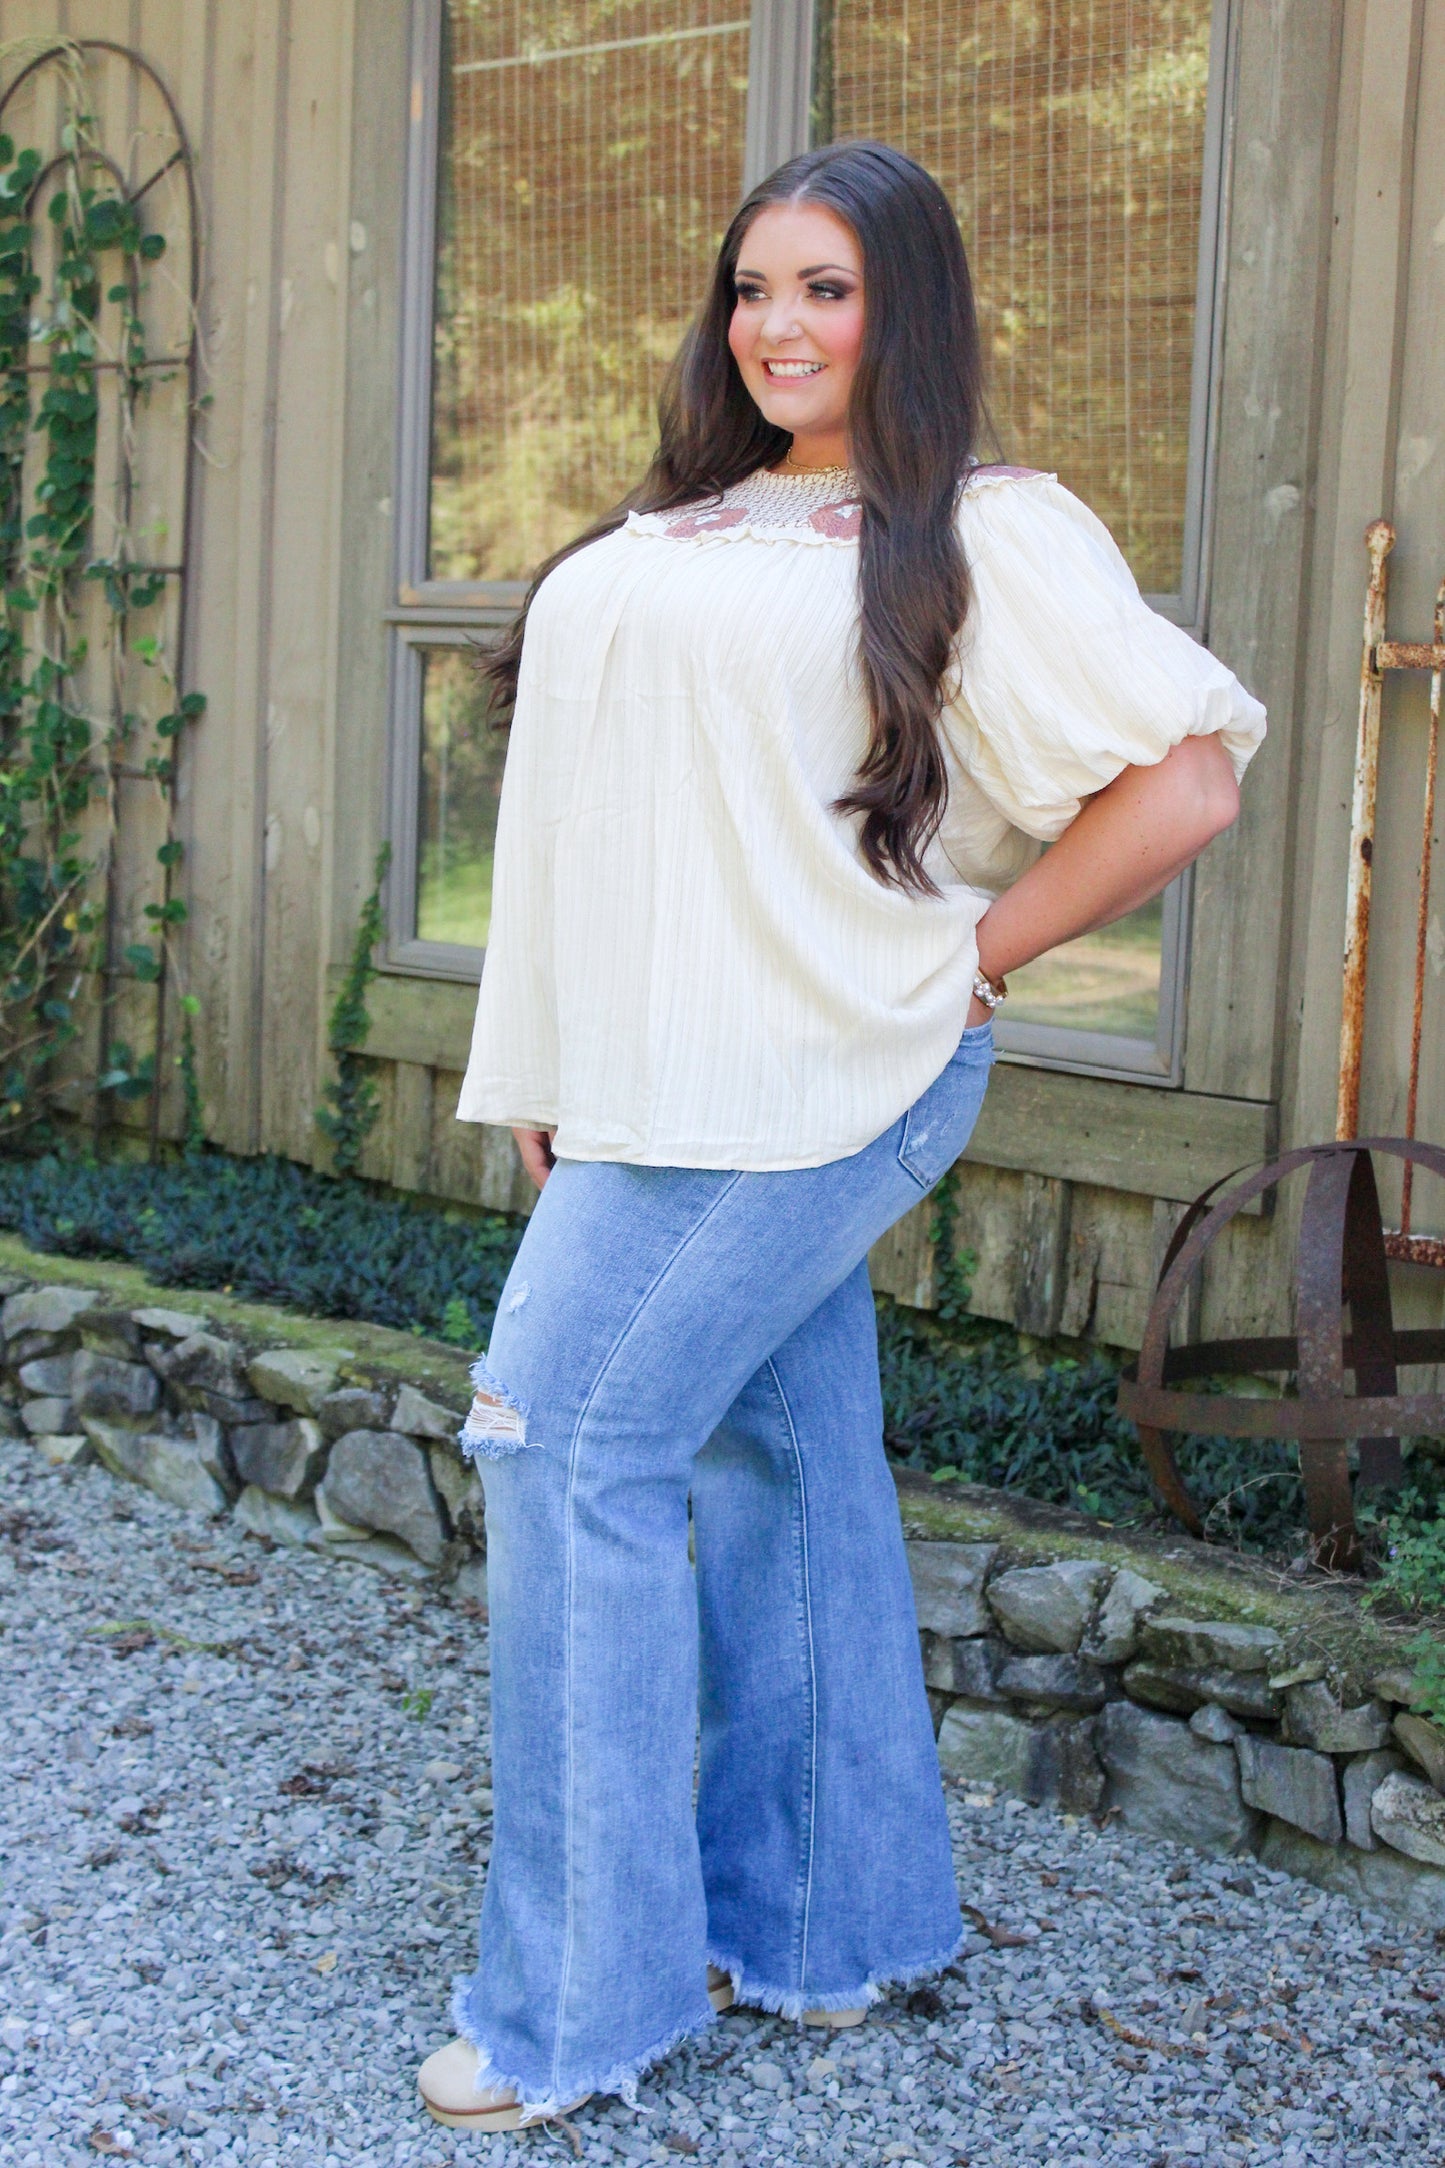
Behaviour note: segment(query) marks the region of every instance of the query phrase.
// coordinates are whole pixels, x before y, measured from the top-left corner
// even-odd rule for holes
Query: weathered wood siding
[[[326,969],[331,955],[335,836],[338,591],[343,571],[341,520],[349,251],[353,5],[339,0],[0,0],[0,38],[10,72],[28,56],[15,41],[59,36],[111,39],[141,51],[171,87],[196,154],[202,210],[204,276],[199,323],[203,361],[190,546],[192,627],[186,681],[208,695],[208,713],[186,749],[182,811],[188,851],[184,888],[192,908],[187,977],[200,999],[201,1078],[211,1133],[232,1148],[310,1156],[322,1049]]]

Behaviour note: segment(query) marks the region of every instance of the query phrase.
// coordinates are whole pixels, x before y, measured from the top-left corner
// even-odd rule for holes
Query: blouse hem
[[[732,1149],[687,1147],[634,1149],[612,1148],[569,1140],[564,1150],[553,1149],[558,1160],[717,1172],[773,1172],[804,1171],[857,1155],[894,1124],[891,1120],[864,1136],[840,1140],[803,1153],[765,1154],[743,1145]],[[487,1113],[458,1113],[456,1120],[502,1127],[553,1127],[552,1121]]]

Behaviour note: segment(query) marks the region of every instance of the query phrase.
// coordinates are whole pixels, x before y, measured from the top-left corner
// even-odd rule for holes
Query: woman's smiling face
[[[864,336],[864,291],[862,253],[855,234],[835,213],[815,203],[774,204],[760,212],[746,232],[735,274],[736,298],[729,329],[729,345],[748,391],[767,420],[794,436],[795,464],[846,464],[848,404]]]

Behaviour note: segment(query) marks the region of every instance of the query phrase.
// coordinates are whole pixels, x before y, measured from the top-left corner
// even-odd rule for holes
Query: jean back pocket
[[[912,1106],[905,1117],[898,1155],[901,1164],[925,1192],[935,1186],[966,1146],[981,1108],[994,1055],[991,1022],[966,1029],[957,1049],[939,1078]]]

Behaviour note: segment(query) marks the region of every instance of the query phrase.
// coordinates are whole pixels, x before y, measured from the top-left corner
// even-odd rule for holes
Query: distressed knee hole
[[[472,1458],[499,1458],[531,1443],[528,1434],[529,1407],[480,1361],[471,1370],[474,1395],[466,1421],[458,1436],[464,1454]]]

